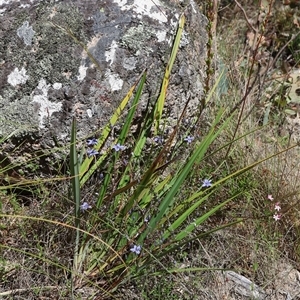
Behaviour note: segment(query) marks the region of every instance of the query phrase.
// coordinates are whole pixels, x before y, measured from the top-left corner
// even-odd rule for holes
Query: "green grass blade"
[[[238,196],[242,194],[243,193],[239,193],[228,199],[220,204],[215,206],[215,207],[194,221],[193,223],[189,225],[178,234],[176,235],[175,240],[175,241],[179,241],[187,237],[196,227],[204,222],[212,215],[217,211],[223,207],[228,203],[234,199]],[[198,206],[198,202],[197,202],[186,212],[189,213],[190,213],[195,210]],[[182,216],[182,219],[186,219],[187,215],[185,214],[186,215]],[[200,202],[199,204],[201,204],[201,199]]]
[[[70,155],[70,167],[72,179],[72,190],[75,209],[75,221],[76,233],[75,246],[73,266],[74,272],[71,274],[78,274],[78,267],[80,263],[79,256],[78,258],[79,251],[80,233],[79,228],[80,230],[80,205],[81,197],[80,193],[79,170],[79,165],[78,156],[76,148],[76,121],[73,117],[71,136]],[[74,280],[71,281],[74,283]]]
[[[231,119],[232,118],[228,118],[215,134],[214,132],[217,124],[218,124],[222,116],[223,112],[221,110],[216,119],[216,120],[207,136],[200,144],[195,150],[191,157],[187,162],[184,167],[180,172],[174,183],[165,197],[161,202],[160,206],[159,206],[157,215],[150,219],[149,225],[145,232],[140,236],[139,241],[142,242],[145,237],[156,228],[157,224],[161,221],[162,217],[165,215],[176,199],[175,196],[180,189],[184,181],[187,177],[195,162],[203,158],[209,146],[216,138],[220,132],[221,132]]]
[[[140,77],[144,75],[144,72],[139,78],[137,81],[131,88],[118,107],[115,111],[110,120],[103,130],[96,146],[95,145],[95,150],[99,151],[103,146],[111,131],[111,128],[115,125],[124,109],[128,103],[140,79]],[[92,163],[93,159],[92,157],[87,157],[83,162],[80,168],[80,183],[82,187],[86,182],[99,167],[104,160],[107,155],[107,153],[105,153],[103,157],[101,157],[96,161],[92,167],[90,167],[91,163]]]
[[[72,127],[71,137],[70,154],[70,167],[72,179],[72,191],[74,200],[75,208],[75,227],[79,227],[80,209],[80,202],[81,198],[80,193],[79,170],[79,165],[78,156],[76,148],[76,122],[75,118],[73,118]]]
[[[146,71],[143,72],[143,73],[139,84],[134,98],[129,111],[124,125],[121,132],[119,142],[122,143],[124,142],[127,136],[130,129],[130,126],[131,124],[141,96],[145,81],[146,81]]]
[[[131,124],[140,99],[143,88],[146,78],[146,71],[144,71],[143,75],[140,82],[135,96],[128,114],[124,125],[121,132],[119,142],[121,144],[123,144],[127,136],[130,129]],[[123,187],[127,183],[129,179],[128,176],[130,164],[130,161],[134,159],[134,156],[131,156],[123,175],[121,179],[119,184],[119,188]]]
[[[175,59],[179,48],[180,41],[184,26],[185,20],[185,16],[182,14],[181,18],[180,16],[179,24],[176,35],[171,54],[169,61],[166,68],[161,88],[159,97],[156,105],[155,116],[155,132],[157,133],[158,131],[160,120],[161,119],[165,101],[167,90],[169,83],[170,76]]]
[[[212,191],[212,192],[207,195],[206,195],[196,202],[190,207],[182,214],[180,216],[168,229],[169,230],[165,232],[163,236],[164,239],[167,239],[171,232],[172,232],[178,228],[202,203],[208,199],[210,195],[214,193],[214,191]],[[241,192],[233,197],[225,201],[221,204],[215,207],[211,210],[196,220],[192,225],[196,224],[199,225],[203,222],[216,211],[216,208],[219,209],[232,200],[238,196],[242,194]],[[183,234],[188,231],[184,230],[180,233]],[[190,233],[189,231],[188,234]]]
[[[134,117],[135,112],[137,108],[138,103],[140,99],[143,88],[146,78],[146,71],[143,73],[134,98],[127,116],[119,138],[117,143],[123,145],[127,137],[130,130],[130,126]],[[107,193],[107,189],[111,181],[111,176],[114,169],[115,164],[118,160],[120,153],[116,151],[113,156],[113,160],[110,164],[105,177],[102,185],[99,192],[99,196],[97,202],[97,207],[101,207],[100,206],[104,198]],[[128,178],[129,162],[120,180],[119,188],[124,187],[127,182],[128,182]],[[120,197],[115,197],[114,203],[111,206],[110,210],[115,210],[118,205]]]

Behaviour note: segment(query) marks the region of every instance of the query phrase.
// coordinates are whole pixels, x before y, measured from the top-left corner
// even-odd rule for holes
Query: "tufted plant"
[[[169,268],[164,262],[165,257],[214,232],[244,221],[244,218],[238,217],[231,221],[202,230],[209,218],[231,203],[239,199],[245,192],[250,193],[247,185],[238,189],[232,193],[227,193],[226,186],[231,180],[237,180],[250,170],[265,161],[296,146],[292,146],[280,152],[231,172],[222,171],[224,161],[213,170],[206,167],[207,161],[217,158],[225,151],[246,136],[240,136],[230,139],[229,143],[219,144],[218,138],[223,135],[228,135],[227,131],[236,116],[220,105],[213,120],[202,125],[201,130],[206,133],[200,136],[199,129],[207,105],[218,86],[223,74],[219,78],[204,99],[199,99],[199,115],[185,126],[184,122],[188,102],[178,118],[177,124],[171,132],[165,133],[163,112],[170,77],[184,26],[184,16],[181,16],[171,55],[164,74],[159,95],[156,102],[148,108],[136,127],[137,110],[141,101],[143,88],[147,78],[147,70],[143,72],[117,108],[107,124],[99,134],[92,133],[85,146],[77,138],[76,118],[73,119],[69,156],[70,160],[71,202],[73,216],[60,221],[49,217],[37,217],[13,214],[0,214],[1,218],[10,218],[29,219],[47,229],[50,223],[56,230],[50,238],[54,240],[60,228],[71,230],[74,234],[64,244],[72,249],[67,261],[72,260],[72,265],[48,258],[46,253],[36,253],[3,244],[0,249],[9,249],[41,262],[47,266],[64,272],[71,283],[66,289],[67,297],[76,299],[81,290],[88,289],[88,299],[100,299],[111,298],[119,285],[127,280],[145,276],[207,270],[203,268]],[[215,199],[223,192],[224,197],[219,202],[209,203],[211,199]],[[158,266],[152,275],[149,271],[153,265]],[[57,287],[56,284],[45,288],[52,289]],[[20,182],[24,185],[34,182]]]
[[[170,75],[184,24],[184,18],[182,15],[169,62],[167,66],[157,102],[146,114],[141,127],[135,134],[136,138],[132,140],[130,131],[141,96],[147,72],[141,74],[139,82],[133,86],[121,103],[99,137],[88,140],[90,146],[85,159],[76,151],[76,120],[73,121],[71,150],[70,148],[73,194],[75,213],[76,240],[72,274],[74,291],[87,280],[101,290],[97,294],[100,300],[107,296],[122,282],[126,279],[144,274],[153,263],[159,263],[162,258],[190,242],[222,228],[241,222],[243,218],[237,218],[235,221],[201,234],[193,232],[210,217],[230,202],[238,198],[244,191],[237,192],[200,215],[196,213],[214,194],[219,193],[225,183],[241,175],[274,155],[245,167],[214,182],[208,177],[198,184],[196,191],[183,188],[187,181],[194,176],[194,170],[198,169],[209,155],[207,152],[218,136],[224,133],[232,120],[233,115],[229,116],[224,107],[220,109],[209,129],[207,134],[200,139],[194,138],[192,131],[186,133],[182,141],[178,142],[179,131],[185,111],[183,111],[175,128],[167,137],[160,136],[160,126],[163,122],[162,115]],[[98,172],[103,169],[102,180],[97,193],[97,198],[94,203],[81,199],[81,191],[85,185]],[[108,148],[104,145],[119,119],[135,90],[135,95],[113,147]],[[153,140],[160,145],[159,149],[152,147],[150,151],[147,140],[152,135],[156,136]],[[162,267],[161,272],[173,273],[186,271],[191,269],[169,269]],[[194,128],[200,119],[196,119],[190,128]],[[193,268],[194,272],[203,268]],[[229,145],[218,148],[217,152],[221,149]],[[212,91],[217,87],[218,81]],[[208,95],[206,102],[210,99]]]

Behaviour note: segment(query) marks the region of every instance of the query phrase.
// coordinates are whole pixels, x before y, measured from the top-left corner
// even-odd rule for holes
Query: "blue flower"
[[[119,152],[117,151],[124,150],[126,147],[124,145],[120,145],[119,143],[115,145],[112,147],[115,151],[116,151]]]
[[[100,153],[94,149],[88,149],[87,152],[88,157],[94,156]]]
[[[88,139],[87,141],[87,145],[90,146],[98,145],[96,144],[98,143],[96,138],[91,138],[93,139]]]
[[[201,182],[203,182],[202,187],[211,187],[212,185],[212,180],[208,179],[205,179]]]
[[[88,209],[92,208],[92,206],[86,202],[85,202],[81,205],[80,206],[80,210],[82,211],[86,211]]]
[[[162,137],[157,136],[153,138],[153,141],[158,144],[162,144],[164,141]]]
[[[138,255],[142,252],[141,251],[142,247],[139,245],[133,245],[131,249],[129,250],[132,252]]]
[[[190,136],[188,136],[183,140],[186,141],[189,145],[194,139],[194,137]]]
[[[144,222],[147,223],[150,221],[151,217],[152,216],[149,216],[144,218]]]

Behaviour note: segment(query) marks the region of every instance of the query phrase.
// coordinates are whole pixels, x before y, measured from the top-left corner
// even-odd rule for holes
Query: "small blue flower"
[[[152,216],[149,216],[144,218],[144,222],[147,223],[150,221],[151,217]]]
[[[202,187],[211,187],[212,185],[212,180],[208,179],[205,179],[201,182],[203,182]]]
[[[153,138],[153,141],[158,144],[162,144],[164,140],[162,140],[164,139],[158,136],[157,136]]]
[[[88,149],[87,152],[88,157],[94,156],[100,153],[94,149]]]
[[[132,252],[138,255],[142,252],[141,251],[142,247],[139,245],[133,245],[131,249],[129,250]]]
[[[115,145],[112,147],[115,151],[116,151],[119,152],[117,151],[124,150],[126,147],[124,145],[120,145],[119,143]]]
[[[188,136],[183,140],[186,141],[189,145],[194,139],[194,137],[190,136]]]
[[[87,145],[90,146],[98,145],[96,144],[98,143],[96,138],[91,138],[93,139],[88,139],[87,141]]]
[[[81,205],[80,206],[80,210],[82,211],[86,211],[88,209],[92,208],[92,206],[86,202],[85,202]]]

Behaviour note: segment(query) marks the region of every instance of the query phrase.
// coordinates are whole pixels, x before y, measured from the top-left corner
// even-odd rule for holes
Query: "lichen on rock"
[[[146,103],[156,101],[167,62],[169,58],[178,23],[179,16],[184,13],[187,19],[183,37],[171,77],[164,117],[167,124],[174,125],[187,99],[191,99],[188,111],[189,117],[195,113],[202,91],[203,73],[205,62],[206,33],[205,29],[206,19],[199,11],[193,0],[188,1],[187,5],[183,8],[169,1],[155,1],[137,0],[131,1],[109,0],[104,1],[95,0],[84,2],[77,0],[63,1],[35,1],[30,4],[8,2],[1,6],[3,21],[0,26],[0,99],[1,113],[0,120],[1,136],[6,135],[19,128],[26,132],[26,136],[39,137],[41,148],[53,147],[55,143],[49,137],[54,136],[62,146],[69,142],[71,122],[74,115],[78,121],[78,138],[84,138],[92,132],[99,130],[108,121],[114,110],[145,68],[147,68],[147,79],[138,113],[142,113]]]

